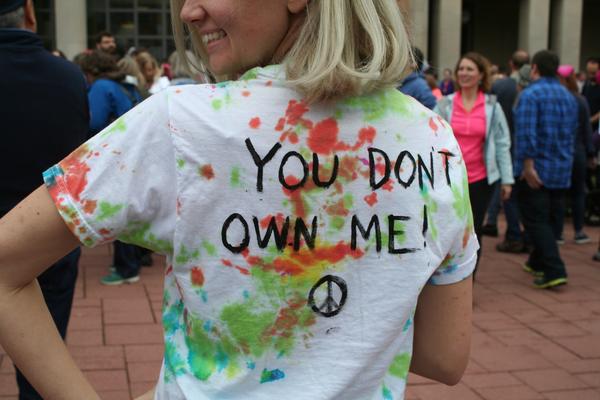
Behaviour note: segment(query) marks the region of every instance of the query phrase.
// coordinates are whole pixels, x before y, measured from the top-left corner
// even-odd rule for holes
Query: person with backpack
[[[507,200],[510,196],[514,182],[510,149],[510,131],[502,108],[495,96],[487,94],[491,86],[488,59],[477,53],[471,52],[464,55],[457,64],[455,70],[458,92],[441,99],[435,109],[452,127],[462,152],[467,168],[470,201],[472,207],[475,231],[478,239],[481,244],[483,220],[493,192],[494,184],[500,180],[502,200]],[[481,248],[478,252],[478,261],[481,255]]]
[[[141,99],[131,95],[122,83],[126,75],[118,67],[116,62],[112,56],[100,51],[93,51],[84,56],[80,62],[80,66],[89,84],[88,93],[88,98],[90,110],[90,137],[99,132],[119,117],[127,112]]]

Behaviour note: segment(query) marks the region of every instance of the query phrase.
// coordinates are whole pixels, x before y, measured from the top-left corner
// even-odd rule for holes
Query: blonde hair
[[[132,76],[136,78],[138,83],[138,89],[144,88],[146,84],[145,76],[141,72],[139,66],[137,62],[132,56],[126,56],[120,59],[117,64],[121,72],[125,73],[127,75]]]
[[[289,84],[297,90],[310,102],[362,95],[384,88],[396,86],[409,71],[414,62],[404,19],[396,0],[309,0],[304,25],[295,43],[282,61],[286,71]],[[186,40],[189,37],[193,51],[206,67],[195,67],[210,70],[206,53],[201,38],[195,29],[191,29],[180,20],[180,13],[185,0],[171,0],[171,13],[176,46],[186,66],[191,63],[184,56]],[[217,76],[217,81],[229,78]]]
[[[146,64],[152,64],[156,71],[152,82],[146,82],[146,86],[150,86],[162,75],[162,71],[158,64],[157,60],[147,51],[140,51],[135,57],[139,67],[139,68],[143,75]]]

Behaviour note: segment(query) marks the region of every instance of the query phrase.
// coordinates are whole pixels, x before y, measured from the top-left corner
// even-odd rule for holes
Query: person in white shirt
[[[183,53],[186,30],[200,58],[220,84],[173,86],[149,98],[44,174],[46,184],[0,221],[0,343],[45,398],[92,399],[97,396],[51,328],[34,280],[46,265],[81,242],[90,247],[117,239],[146,247],[167,256],[163,317],[165,345],[164,362],[154,399],[403,399],[408,371],[449,384],[457,384],[466,368],[470,344],[473,272],[478,244],[474,234],[464,162],[448,123],[393,87],[413,63],[402,15],[395,0],[245,0],[173,0],[175,42]]]

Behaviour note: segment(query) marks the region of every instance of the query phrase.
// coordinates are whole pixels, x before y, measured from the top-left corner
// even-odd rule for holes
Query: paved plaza
[[[587,228],[587,232],[594,240],[592,244],[578,246],[572,242],[572,231],[565,232],[567,243],[561,247],[561,253],[569,268],[569,286],[551,291],[541,291],[530,287],[532,278],[520,269],[526,256],[497,253],[494,248],[499,239],[485,238],[483,258],[475,287],[473,340],[470,364],[462,382],[454,387],[447,387],[416,376],[410,376],[406,400],[542,400],[600,400],[600,263],[591,261],[600,229]],[[155,266],[142,269],[142,280],[136,284],[113,287],[101,286],[98,281],[106,272],[111,259],[109,245],[91,250],[85,250],[81,261],[76,296],[68,336],[68,344],[72,354],[94,386],[105,400],[126,400],[142,394],[152,386],[159,372],[163,349],[160,320],[164,261],[155,255]],[[0,400],[17,400],[17,392],[12,364],[0,347]]]

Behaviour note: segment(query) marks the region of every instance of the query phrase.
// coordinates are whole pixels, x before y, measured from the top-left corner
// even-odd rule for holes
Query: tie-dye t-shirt
[[[85,245],[94,246],[116,239],[144,246],[167,256],[163,311],[165,351],[156,399],[311,399],[403,399],[412,350],[413,319],[419,293],[426,284],[452,284],[469,277],[474,267],[478,245],[473,233],[466,172],[459,148],[448,125],[434,113],[394,89],[337,102],[309,105],[285,83],[279,66],[251,70],[238,81],[211,85],[180,86],[165,90],[136,107],[46,173],[44,178],[64,220]]]

